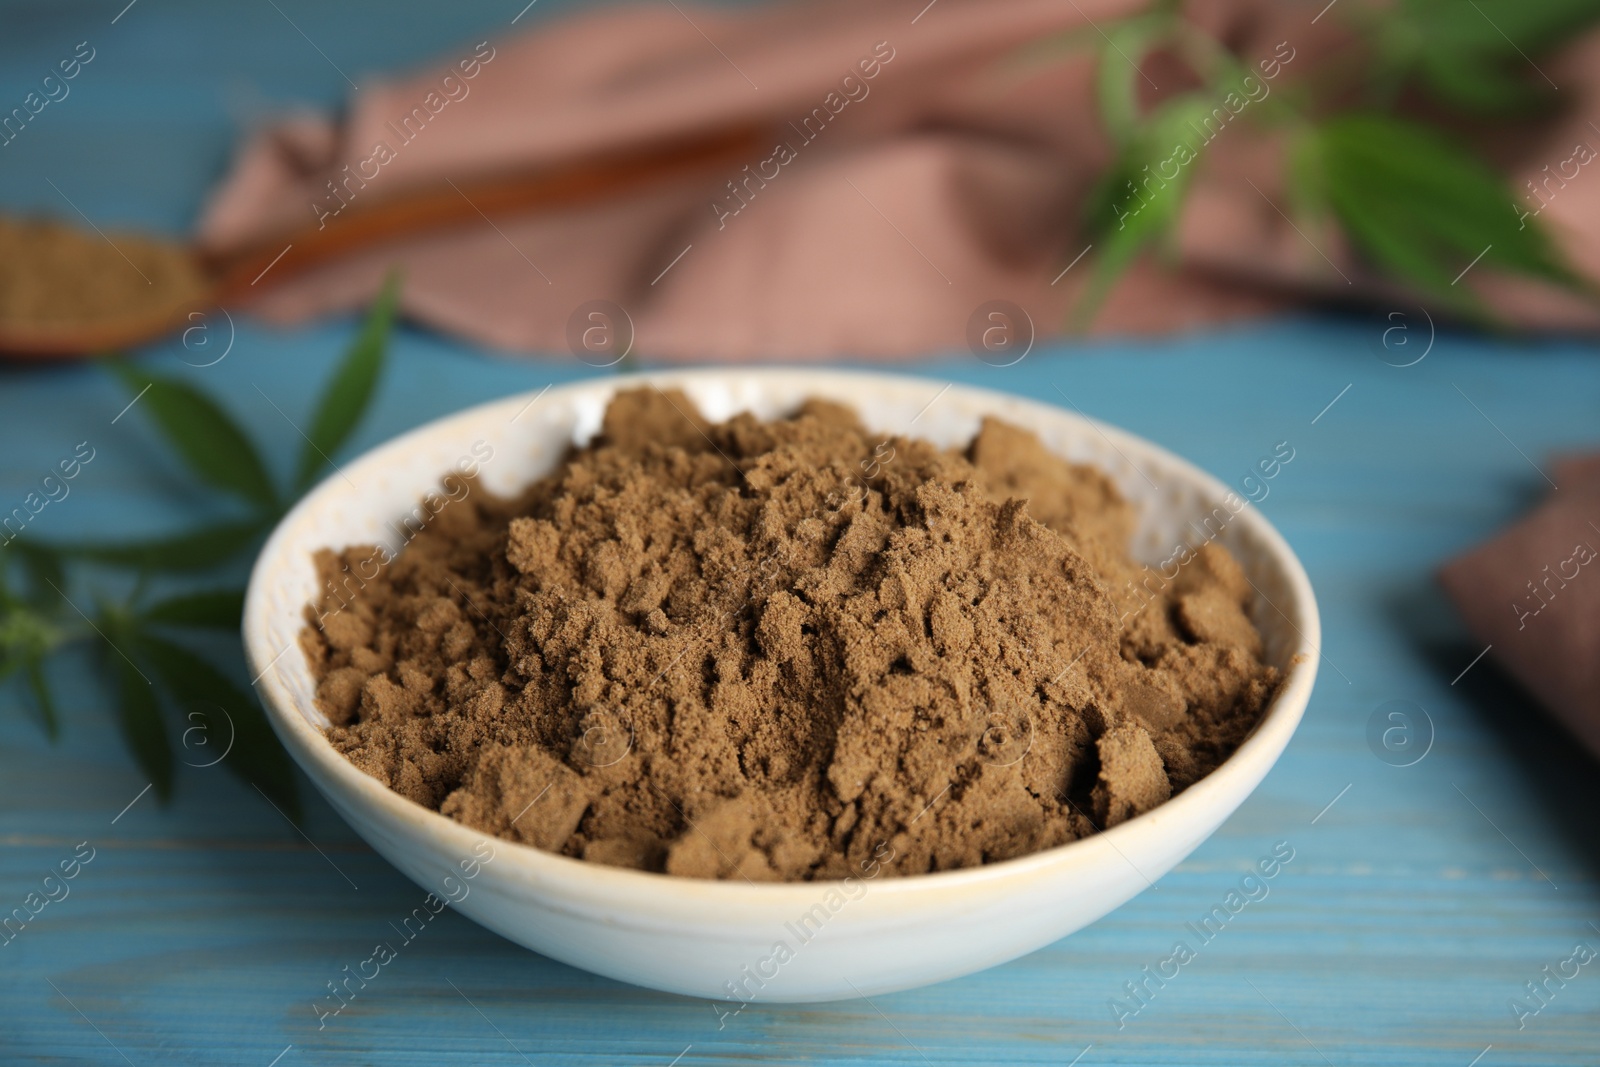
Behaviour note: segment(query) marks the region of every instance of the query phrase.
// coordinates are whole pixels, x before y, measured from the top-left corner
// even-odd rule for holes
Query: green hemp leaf
[[[52,654],[78,640],[94,644],[101,676],[116,695],[119,727],[130,753],[164,802],[173,794],[177,760],[202,768],[220,762],[297,821],[300,809],[291,766],[255,696],[229,678],[242,670],[238,655],[226,670],[210,662],[173,637],[210,631],[239,632],[244,592],[237,588],[203,588],[148,601],[142,593],[150,575],[191,575],[214,570],[253,548],[357,428],[378,388],[398,302],[400,278],[392,274],[317,402],[290,494],[279,495],[255,445],[222,406],[190,383],[158,376],[121,361],[110,366],[197,482],[227,493],[248,506],[251,515],[165,536],[121,542],[38,544],[19,536],[0,549],[0,682],[16,674],[24,679],[48,736],[54,741],[60,728],[46,668]],[[134,572],[135,590],[125,603],[100,603],[92,622],[64,599],[69,579],[97,566]],[[9,583],[13,574],[27,579],[23,591]]]
[[[1274,87],[1265,85],[1291,57],[1240,57],[1182,16],[1180,3],[1163,3],[1120,22],[1102,24],[1095,73],[1096,100],[1115,155],[1086,204],[1083,229],[1094,250],[1086,283],[1068,317],[1072,329],[1087,328],[1113,287],[1141,255],[1169,244],[1192,184],[1191,164],[1215,135],[1211,128],[1247,125],[1286,144],[1285,176],[1296,227],[1313,234],[1335,225],[1370,269],[1414,290],[1442,299],[1462,318],[1487,325],[1489,319],[1470,287],[1458,283],[1475,264],[1552,283],[1593,299],[1596,288],[1567,265],[1537,219],[1521,209],[1504,176],[1436,124],[1404,113],[1422,95],[1464,120],[1524,119],[1551,106],[1553,91],[1536,58],[1600,21],[1600,0],[1348,0],[1338,12],[1355,37],[1347,53],[1364,61],[1332,63]],[[1141,63],[1158,53],[1187,65],[1192,76],[1164,92],[1146,93]]]

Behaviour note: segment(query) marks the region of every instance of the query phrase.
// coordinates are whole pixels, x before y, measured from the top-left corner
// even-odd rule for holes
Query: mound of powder
[[[480,830],[585,860],[695,877],[788,880],[841,878],[891,856],[882,871],[898,876],[1000,861],[1073,840],[1147,811],[1216,767],[1254,726],[1280,681],[1245,610],[1251,590],[1237,563],[1215,543],[1186,553],[1176,578],[1156,581],[1126,554],[1134,515],[1104,474],[1051,456],[1029,432],[989,420],[964,452],[868,433],[848,408],[812,399],[789,418],[766,423],[746,414],[713,426],[684,395],[648,389],[618,394],[597,437],[513,501],[471,485],[385,566],[371,546],[318,554],[327,589],[303,636],[334,745],[361,769],[414,801]]]

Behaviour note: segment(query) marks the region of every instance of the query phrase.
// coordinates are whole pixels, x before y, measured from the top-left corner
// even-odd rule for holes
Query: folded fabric
[[[1089,271],[1069,268],[1089,242],[1078,233],[1082,199],[1112,155],[1094,105],[1092,46],[1030,56],[1026,46],[1073,29],[1098,42],[1097,27],[1142,10],[1143,0],[896,0],[866,5],[823,0],[730,11],[682,4],[610,7],[443,54],[440,66],[399,80],[362,79],[342,118],[299,113],[250,135],[203,214],[198,239],[213,252],[235,252],[291,225],[337,226],[348,203],[527,169],[746,122],[770,128],[772,145],[724,173],[668,180],[561,212],[501,216],[395,241],[304,274],[262,280],[258,314],[288,324],[369,301],[392,263],[405,270],[404,312],[420,321],[496,348],[564,351],[573,311],[594,300],[614,301],[630,314],[638,351],[655,357],[728,359],[906,355],[963,347],[978,306],[999,298],[1025,308],[1039,334],[1058,332]],[[1232,122],[1198,155],[1191,199],[1178,229],[1175,265],[1139,264],[1115,290],[1094,323],[1097,331],[1167,331],[1267,312],[1300,301],[1374,296],[1385,292],[1342,247],[1312,247],[1275,205],[1285,203],[1278,146],[1244,122]],[[1208,0],[1188,5],[1189,16],[1277,78],[1262,81],[1271,92],[1308,73],[1342,41],[1336,18],[1313,23],[1315,8],[1260,0]],[[1517,145],[1496,146],[1518,183],[1600,137],[1582,119],[1600,84],[1600,41],[1584,40],[1545,68],[1576,106]],[[1466,281],[1510,323],[1593,330],[1600,322],[1593,308],[1548,287],[1479,270]],[[1542,215],[1578,268],[1600,278],[1600,181],[1572,180]]]
[[[1531,514],[1484,544],[1452,560],[1440,571],[1440,581],[1477,638],[1489,646],[1489,654],[1543,702],[1596,756],[1600,756],[1600,458],[1600,454],[1567,457],[1550,465],[1549,478],[1558,488]]]

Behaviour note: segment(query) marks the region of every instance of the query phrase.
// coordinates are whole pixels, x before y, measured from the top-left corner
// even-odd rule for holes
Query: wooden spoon
[[[197,278],[192,291],[173,292],[171,287],[154,289],[149,306],[128,307],[110,316],[92,319],[31,322],[0,316],[0,357],[19,359],[54,359],[82,357],[146,343],[177,328],[195,311],[244,302],[258,291],[253,284],[270,268],[272,284],[338,259],[407,236],[481,221],[487,216],[550,210],[582,204],[655,182],[750,160],[765,141],[760,127],[740,126],[575,160],[527,172],[478,178],[349,203],[327,226],[287,230],[270,235],[240,254],[218,259],[177,243],[142,236],[141,243],[169,256],[186,257]],[[46,285],[82,286],[82,277],[39,278]],[[127,258],[107,237],[104,252],[108,259]]]

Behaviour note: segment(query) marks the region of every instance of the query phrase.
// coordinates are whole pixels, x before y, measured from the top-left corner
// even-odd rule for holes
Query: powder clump
[[[586,860],[686,876],[771,881],[841,878],[869,867],[897,876],[985,864],[1071,841],[1146,812],[1219,765],[1253,727],[1280,681],[1247,614],[1250,588],[1236,562],[1214,542],[1192,551],[1176,577],[1153,589],[1127,551],[1135,515],[1103,473],[1056,458],[1025,430],[989,419],[965,451],[870,434],[847,407],[811,399],[789,418],[766,422],[746,414],[712,425],[683,394],[642,388],[616,396],[595,439],[511,501],[472,487],[352,594],[349,573],[374,555],[371,547],[318,556],[329,592],[309,610],[304,640],[334,745],[364,771],[415,801],[483,831]]]

